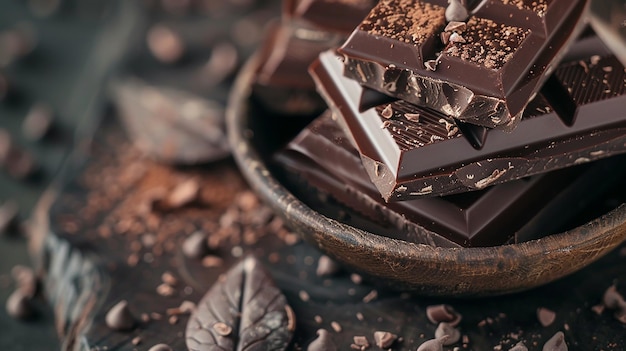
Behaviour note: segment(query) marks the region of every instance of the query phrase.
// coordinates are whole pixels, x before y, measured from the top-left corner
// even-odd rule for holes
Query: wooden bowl
[[[574,272],[590,264],[610,251],[626,239],[626,204],[581,226],[565,232],[518,244],[476,248],[440,248],[417,244],[373,234],[350,226],[322,215],[308,207],[285,188],[272,174],[264,161],[268,151],[266,142],[277,136],[251,122],[262,117],[252,104],[251,87],[256,65],[253,57],[242,70],[235,83],[227,110],[227,123],[228,137],[235,158],[241,170],[253,189],[283,217],[287,224],[307,241],[338,261],[362,273],[369,275],[375,281],[433,296],[481,296],[505,294],[525,290],[550,282]]]

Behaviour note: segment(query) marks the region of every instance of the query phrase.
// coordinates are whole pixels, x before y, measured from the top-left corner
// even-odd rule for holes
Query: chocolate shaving
[[[186,345],[190,351],[199,351],[216,349],[225,350],[237,350],[260,349],[285,350],[293,334],[289,327],[295,323],[289,319],[294,317],[287,313],[287,301],[258,260],[251,255],[232,268],[223,276],[219,279],[200,301],[196,310],[190,318],[186,328]]]

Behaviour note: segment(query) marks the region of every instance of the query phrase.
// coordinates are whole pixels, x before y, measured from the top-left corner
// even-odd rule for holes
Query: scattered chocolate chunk
[[[6,308],[7,314],[13,318],[23,320],[30,318],[33,315],[34,311],[30,298],[23,293],[19,288],[10,295],[6,302]]]
[[[177,285],[178,284],[178,280],[171,272],[167,271],[161,275],[162,282],[169,285],[173,287]]]
[[[218,280],[200,301],[196,310],[191,316],[187,325],[185,333],[187,347],[192,350],[209,349],[233,350],[238,349],[285,349],[289,343],[292,333],[289,326],[295,323],[287,312],[287,301],[272,280],[269,274],[256,258],[249,256],[232,268]],[[222,324],[226,326],[238,326],[225,336],[228,328],[222,328]]]
[[[449,4],[445,11],[445,17],[447,22],[462,22],[467,20],[469,16],[468,10],[462,2],[461,0],[449,0],[448,2]]]
[[[169,345],[161,343],[162,344],[157,344],[151,347],[148,351],[173,351],[173,350]]]
[[[336,332],[339,333],[342,331],[342,327],[341,326],[338,322],[334,321],[332,321],[331,324],[332,329]]]
[[[418,347],[417,351],[443,351],[443,346],[446,341],[449,337],[445,335],[439,338],[428,340],[423,343]]]
[[[207,237],[205,233],[201,231],[196,231],[187,237],[184,241],[182,245],[182,250],[185,256],[189,258],[196,259],[200,258],[205,255],[208,251],[207,241]]]
[[[139,345],[142,341],[142,338],[140,336],[136,336],[138,337],[134,337],[131,341],[131,345],[132,344],[135,346]]]
[[[360,351],[366,350],[370,346],[369,342],[365,336],[354,336],[353,339],[353,344],[351,344],[351,348],[357,350],[362,350]]]
[[[444,322],[439,323],[435,332],[435,338],[438,339],[442,338],[444,335],[449,337],[443,341],[443,345],[448,346],[456,343],[461,339],[461,334],[459,330],[448,323]]]
[[[364,296],[362,300],[364,303],[368,303],[374,300],[378,297],[378,293],[377,290],[371,290],[369,293]]]
[[[444,322],[448,323],[450,326],[455,327],[460,323],[462,317],[452,306],[444,304],[438,305],[431,305],[426,308],[426,316],[432,323],[437,324]]]
[[[115,331],[129,331],[133,329],[136,325],[136,321],[129,308],[127,300],[122,300],[112,307],[107,313],[105,317],[106,326]]]
[[[167,26],[162,24],[156,24],[147,32],[147,45],[154,57],[162,63],[171,64],[180,60],[183,56],[185,52],[185,45],[181,37],[177,33]]]
[[[355,284],[361,284],[363,280],[362,276],[358,274],[354,273],[350,275],[350,277],[351,281]]]
[[[375,331],[374,334],[375,345],[380,348],[382,349],[386,349],[391,347],[395,342],[398,338],[399,337],[395,334],[385,331]]]
[[[42,103],[37,103],[31,107],[22,123],[22,132],[26,138],[34,141],[38,141],[44,138],[51,131],[54,119],[54,114],[52,109],[49,105]]]
[[[567,351],[568,349],[563,332],[559,331],[547,341],[544,345],[542,349],[544,351]]]
[[[528,349],[523,342],[520,342],[516,344],[516,345],[509,349],[509,351],[528,351]]]
[[[618,292],[616,286],[612,284],[605,292],[603,296],[603,303],[606,308],[613,309],[619,308],[621,306],[626,306],[626,303],[623,296]]]
[[[196,199],[199,195],[200,187],[198,180],[194,179],[189,179],[179,184],[171,191],[169,195],[165,201],[165,205],[169,208],[175,209],[180,208],[190,203]]]
[[[598,304],[591,307],[591,310],[598,315],[600,315],[604,312],[605,308],[606,307],[602,304]]]
[[[337,347],[334,343],[330,334],[327,330],[323,329],[319,329],[317,332],[317,337],[307,346],[307,351],[337,351]]]
[[[164,283],[157,286],[156,291],[160,296],[169,297],[174,295],[176,291],[175,290],[173,287],[167,284]]]
[[[213,255],[206,255],[202,260],[202,264],[203,266],[208,268],[215,267],[221,267],[223,264],[223,259],[217,256]]]
[[[340,269],[339,264],[334,260],[326,255],[322,255],[319,259],[316,271],[316,275],[319,277],[326,277],[335,275]]]
[[[543,327],[545,327],[549,326],[555,321],[556,317],[556,313],[553,311],[549,309],[542,307],[541,307],[537,309],[537,316],[538,320]]]
[[[304,290],[300,290],[298,294],[300,299],[304,302],[308,302],[310,299],[310,298],[309,294],[305,291]]]

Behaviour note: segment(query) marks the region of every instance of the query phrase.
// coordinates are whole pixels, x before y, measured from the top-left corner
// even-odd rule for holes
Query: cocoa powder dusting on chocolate
[[[392,0],[388,1],[380,1],[362,23],[360,29],[374,35],[382,36],[408,43],[419,45],[439,31],[445,26],[444,7],[422,2],[416,2],[408,0]]]
[[[471,17],[467,23],[467,27],[463,34],[463,41],[450,42],[444,51],[444,55],[455,57],[472,62],[490,69],[499,70],[512,58],[514,49],[520,47],[522,43],[531,32],[522,28],[498,23],[492,20],[483,18]]]

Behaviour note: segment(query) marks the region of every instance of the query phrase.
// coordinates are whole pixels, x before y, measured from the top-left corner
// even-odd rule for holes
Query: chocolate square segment
[[[368,89],[343,75],[344,64],[334,52],[325,52],[310,68],[319,90],[359,151],[367,173],[385,200],[390,201],[407,200],[425,196],[444,195],[482,189],[489,186],[626,152],[626,74],[624,66],[612,55],[602,57],[595,51],[584,60],[562,63],[547,81],[537,96],[528,106],[527,112],[516,129],[510,132],[482,127],[456,121],[440,112],[418,106],[400,100],[390,101],[388,96]]]
[[[488,0],[471,2],[476,7],[470,10],[471,15],[462,26],[448,26],[445,17],[447,1],[384,0],[379,2],[339,50],[345,58],[347,76],[372,89],[442,113],[468,123],[511,130],[519,123],[524,107],[541,86],[570,43],[582,27],[584,14],[588,6],[588,0]]]
[[[469,246],[492,246],[529,240],[553,233],[558,230],[582,208],[623,176],[626,169],[625,156],[618,157],[568,168],[526,178],[491,187],[478,191],[444,197],[433,197],[399,202],[385,203],[368,177],[357,152],[336,122],[326,113],[314,121],[284,148],[275,155],[274,159],[291,174],[292,183],[300,192],[299,197],[313,205],[319,194],[314,191],[302,191],[312,186],[320,193],[330,196],[342,205],[360,214],[381,227],[370,225],[361,228],[374,233],[420,244],[442,247]]]

